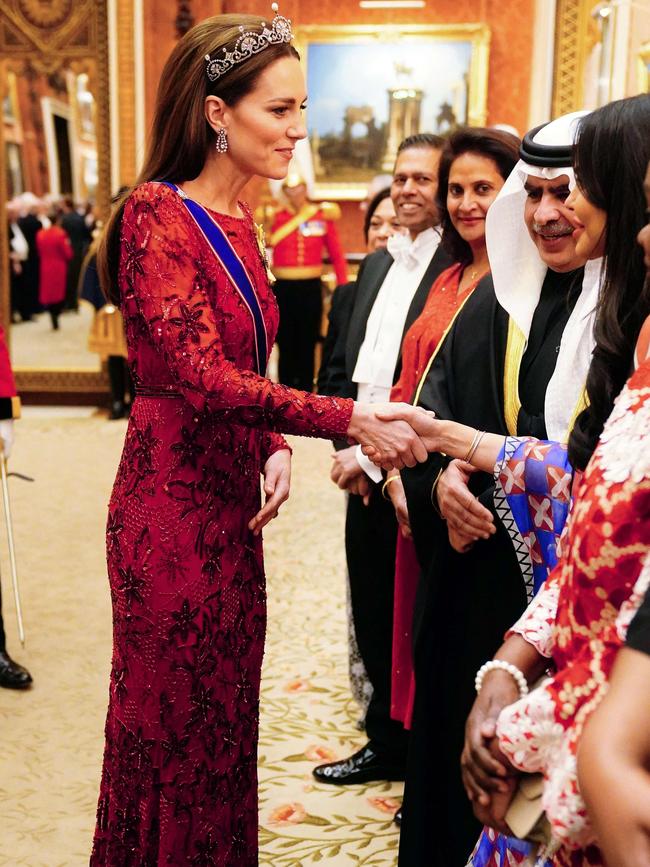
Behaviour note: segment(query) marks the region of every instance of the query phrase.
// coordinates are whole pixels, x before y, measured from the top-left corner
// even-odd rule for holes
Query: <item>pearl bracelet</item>
[[[485,676],[492,670],[502,670],[511,675],[518,687],[521,698],[525,697],[529,692],[528,684],[524,675],[520,669],[515,665],[503,660],[492,660],[487,662],[478,670],[475,680],[475,687],[477,694],[480,693]]]

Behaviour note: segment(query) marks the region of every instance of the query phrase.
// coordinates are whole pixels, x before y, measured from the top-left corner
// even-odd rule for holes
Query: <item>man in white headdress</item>
[[[593,324],[601,262],[586,264],[576,256],[571,213],[563,204],[575,182],[571,167],[573,142],[582,112],[561,118],[528,134],[521,145],[521,158],[487,215],[486,238],[492,271],[464,305],[419,385],[415,401],[436,414],[489,432],[565,440],[582,404],[586,377],[593,346]],[[508,626],[522,613],[533,590],[525,582],[512,541],[494,509],[492,477],[442,455],[433,455],[419,470],[402,472],[412,531],[423,572],[414,623],[416,695],[409,752],[399,860],[400,867],[464,865],[481,830],[463,788],[459,765],[465,721],[473,703],[475,670],[496,651]]]

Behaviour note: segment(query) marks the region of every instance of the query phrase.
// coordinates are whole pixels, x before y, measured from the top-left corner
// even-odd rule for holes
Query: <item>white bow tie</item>
[[[417,265],[418,260],[413,250],[413,242],[409,234],[395,234],[388,239],[387,250],[393,258],[395,262],[410,267]]]

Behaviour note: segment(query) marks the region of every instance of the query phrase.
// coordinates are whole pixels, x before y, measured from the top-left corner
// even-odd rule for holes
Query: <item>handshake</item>
[[[436,419],[433,413],[404,403],[370,404],[355,403],[347,434],[350,440],[360,444],[365,455],[376,464],[387,470],[413,466],[426,460],[430,452],[443,451],[442,422]]]

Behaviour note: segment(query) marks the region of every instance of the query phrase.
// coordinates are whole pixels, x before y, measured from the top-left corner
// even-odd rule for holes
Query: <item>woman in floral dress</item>
[[[251,16],[220,16],[196,25],[177,45],[163,70],[149,154],[139,181],[110,221],[98,259],[102,278],[123,313],[136,396],[109,508],[107,548],[114,621],[114,641],[104,761],[91,865],[257,865],[257,754],[259,687],[265,628],[265,586],[260,531],[288,496],[291,451],[279,432],[377,442],[387,465],[424,459],[425,449],[408,424],[386,425],[371,411],[349,401],[309,395],[272,383],[263,377],[279,318],[250,212],[237,198],[252,175],[284,178],[296,141],[306,135],[300,111],[305,101],[304,83],[287,20],[277,15],[270,23]],[[260,505],[259,474],[264,475],[265,506]]]

